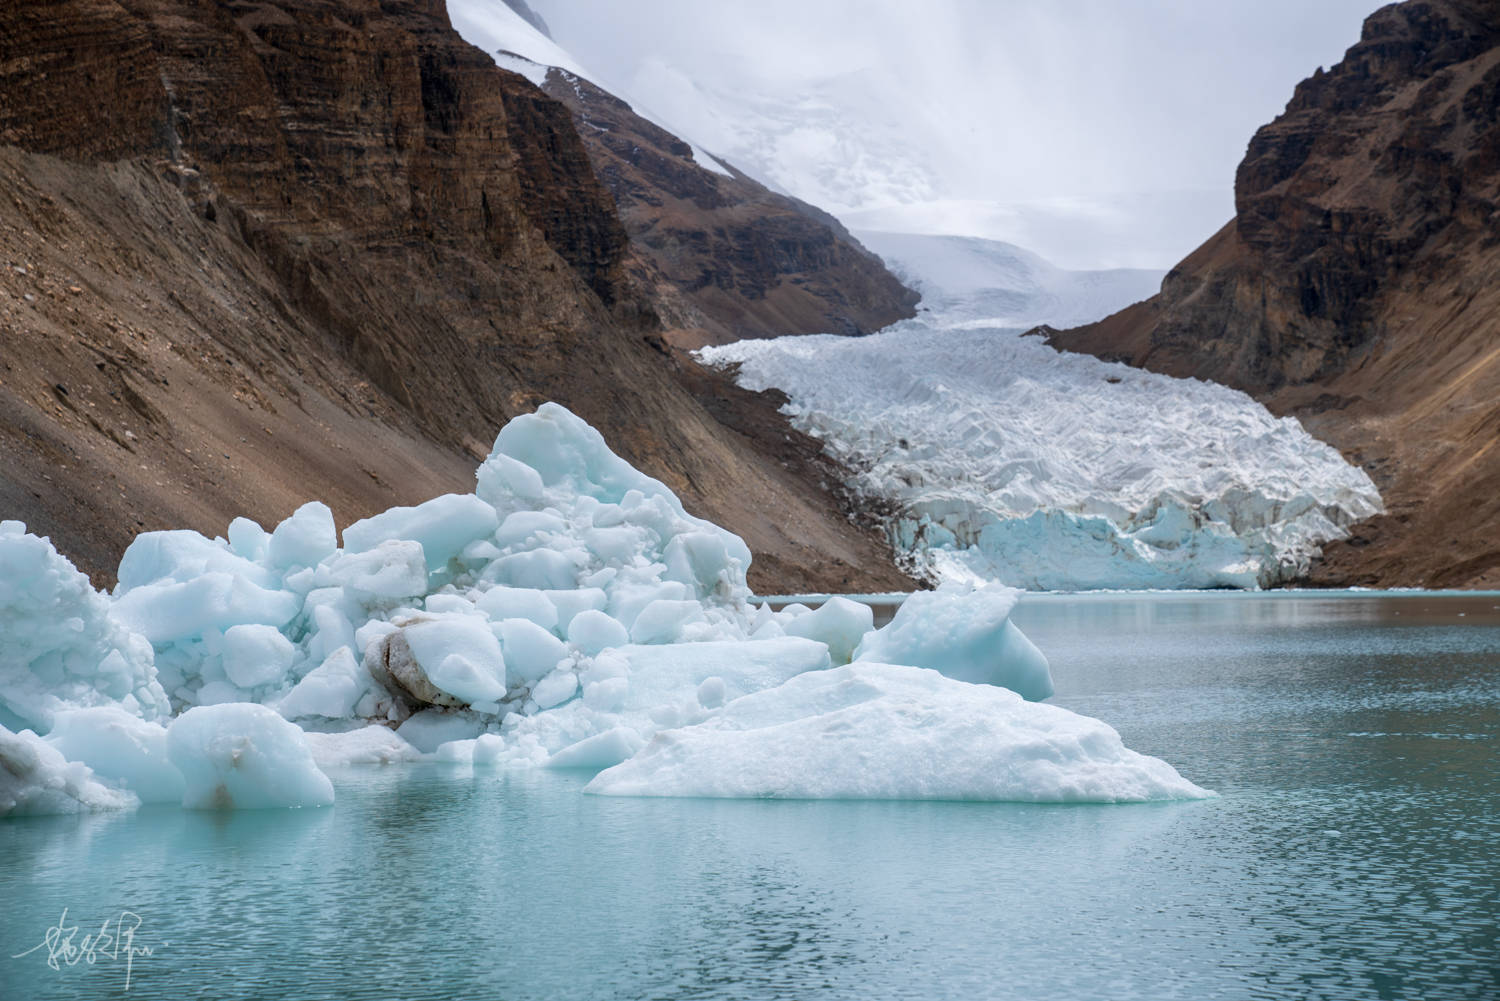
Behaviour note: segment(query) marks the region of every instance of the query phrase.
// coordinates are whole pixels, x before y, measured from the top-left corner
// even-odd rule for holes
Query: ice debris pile
[[[1368,476],[1289,418],[1278,419],[1244,393],[1211,383],[1174,378],[1058,351],[1016,329],[945,327],[942,315],[902,323],[860,339],[827,335],[740,342],[699,352],[710,365],[738,364],[738,383],[752,390],[779,389],[791,398],[784,411],[852,472],[852,489],[895,510],[884,526],[893,546],[918,571],[949,580],[991,580],[1031,589],[1266,587],[1303,573],[1323,542],[1343,537],[1349,525],[1381,511],[1380,495]]]
[[[337,531],[327,506],[308,503],[270,532],[239,518],[219,540],[184,531],[143,533],[123,555],[113,595],[99,594],[51,545],[16,522],[0,522],[0,815],[167,803],[204,808],[326,805],[335,797],[325,769],[431,758],[473,765],[601,769],[595,791],[653,794],[1141,800],[1205,795],[1162,762],[1127,751],[1106,725],[1034,701],[1052,693],[1047,659],[1009,622],[1014,590],[955,587],[913,597],[888,626],[874,631],[870,606],[836,597],[816,608],[754,605],[745,580],[750,554],[739,537],[686,513],[672,492],[614,455],[597,432],[560,406],[549,404],[506,425],[477,474],[476,491],[385,512]],[[792,784],[776,777],[813,759],[823,772]]]

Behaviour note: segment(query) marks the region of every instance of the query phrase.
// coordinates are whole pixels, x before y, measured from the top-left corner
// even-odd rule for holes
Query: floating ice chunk
[[[425,594],[428,583],[427,561],[422,543],[408,540],[386,540],[362,552],[346,552],[326,565],[326,572],[331,582],[352,592],[361,600],[408,598]]]
[[[854,653],[854,659],[911,665],[934,669],[956,680],[1002,686],[1036,702],[1051,696],[1053,689],[1047,658],[1008,619],[1022,592],[995,584],[975,590],[949,585],[934,591],[912,593],[903,603],[890,623],[866,636]]]
[[[83,706],[121,704],[129,711],[149,719],[165,716],[169,711],[166,693],[158,682],[151,644],[113,614],[108,596],[94,590],[89,581],[45,539],[27,533],[19,521],[0,522],[0,726],[48,732],[56,711]]]
[[[584,655],[592,657],[607,648],[625,646],[630,642],[630,635],[621,623],[604,612],[596,609],[585,609],[574,616],[568,626],[567,635],[569,642],[577,646]]]
[[[705,621],[703,607],[699,602],[687,600],[654,600],[645,606],[635,618],[631,630],[631,641],[636,644],[666,644],[681,640],[684,627],[692,623]]]
[[[513,688],[533,684],[551,673],[569,654],[567,646],[550,632],[530,620],[517,618],[504,620],[494,625],[493,630],[499,637],[504,656],[507,685]]]
[[[476,615],[447,615],[429,617],[406,625],[402,632],[414,658],[432,684],[442,691],[464,702],[499,702],[507,692],[505,681],[506,663],[499,643],[484,618]]]
[[[61,752],[29,730],[14,733],[0,725],[0,816],[75,813],[87,811],[130,808],[139,804],[139,799],[132,793],[107,786],[95,779],[91,770],[84,763],[67,761]]]
[[[490,535],[500,522],[492,505],[471,494],[447,494],[413,507],[396,507],[348,526],[343,534],[346,553],[366,552],[387,541],[411,540],[421,544],[429,573],[442,569],[469,544]]]
[[[331,510],[322,502],[314,501],[303,505],[274,529],[268,545],[268,557],[271,565],[280,570],[314,567],[337,549],[337,534]]]
[[[493,621],[515,618],[527,619],[548,630],[555,630],[559,620],[557,608],[545,594],[538,590],[496,586],[476,597],[475,606]]]
[[[170,760],[182,773],[186,784],[182,802],[185,807],[201,809],[324,806],[335,800],[332,785],[314,761],[302,731],[269,708],[254,704],[226,704],[191,708],[173,721],[167,732],[167,749]]]
[[[279,682],[286,676],[296,656],[296,647],[277,629],[269,625],[248,624],[234,626],[225,631],[222,648],[223,668],[230,681],[243,690]]]
[[[183,776],[167,755],[167,728],[158,723],[145,721],[115,706],[101,706],[57,713],[52,730],[45,739],[68,760],[85,764],[100,778],[126,788],[146,803],[180,803],[184,790]]]
[[[361,765],[381,765],[416,760],[423,753],[396,732],[384,726],[374,725],[343,733],[305,733],[304,738],[319,769],[325,769]]]
[[[367,673],[356,661],[351,648],[344,646],[335,650],[319,665],[302,678],[276,707],[283,716],[290,719],[318,716],[336,719],[350,717],[360,699],[370,687],[370,679]]]
[[[117,599],[112,613],[130,629],[140,633],[158,647],[175,641],[197,637],[209,630],[222,630],[239,624],[262,624],[279,627],[289,622],[300,610],[301,600],[293,593],[265,589],[244,578],[221,572],[210,572],[186,582],[153,584],[134,588]]]
[[[483,733],[474,739],[474,746],[472,756],[473,764],[482,766],[492,764],[500,759],[504,750],[504,740],[494,733]]]
[[[786,634],[821,641],[828,645],[833,664],[848,663],[865,635],[873,629],[873,610],[869,605],[836,596],[828,599],[818,609],[796,617],[782,624]]]
[[[610,767],[626,760],[639,751],[645,742],[636,731],[624,726],[618,726],[579,741],[555,752],[545,762],[547,768],[575,768],[596,770]]]
[[[700,725],[658,733],[638,755],[597,775],[584,791],[604,795],[874,799],[924,799],[1104,803],[1201,798],[1211,794],[1181,777],[1168,763],[1128,750],[1108,725],[1054,706],[1027,702],[1008,689],[959,682],[929,670],[859,661],[847,666],[795,677],[779,687],[740,698]]]
[[[190,581],[208,572],[222,572],[243,578],[263,588],[277,583],[270,571],[233,551],[221,541],[211,540],[196,532],[187,530],[143,532],[130,543],[122,557],[117,572],[117,596],[137,587],[167,581],[181,583]]]

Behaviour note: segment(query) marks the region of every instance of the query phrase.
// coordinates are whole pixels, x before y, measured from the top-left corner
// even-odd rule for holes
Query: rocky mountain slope
[[[735,390],[673,357],[662,341],[656,291],[641,285],[627,234],[565,107],[458,38],[441,0],[27,0],[0,10],[0,513],[49,534],[102,584],[126,542],[139,530],[185,526],[218,535],[236,514],[272,524],[312,497],[329,501],[340,524],[390,506],[471,487],[473,466],[504,419],[554,398],[596,425],[623,456],[669,484],[693,511],[741,532],[757,554],[755,585],[780,588],[902,587],[878,538],[853,528],[819,490],[831,477],[814,443],[789,434],[771,400]]]
[[[776,192],[668,130],[590,78],[589,72],[553,41],[535,12],[519,0],[456,0],[453,11],[455,25],[466,38],[490,52],[500,65],[523,74],[569,108],[596,171],[613,196],[637,257],[636,276],[669,326],[668,341],[685,348],[759,337],[817,333],[865,334],[913,315],[918,296],[904,286],[832,216],[804,202]]]
[[[1388,512],[1359,527],[1348,541],[1331,545],[1310,578],[1314,583],[1443,586],[1500,586],[1500,449],[1500,211],[1500,4],[1475,0],[1409,0],[1377,10],[1341,63],[1300,83],[1284,114],[1255,134],[1236,176],[1236,218],[1166,276],[1159,295],[1090,326],[1053,334],[1051,343],[1171,374],[1205,377],[1250,391],[1276,412],[1296,414],[1308,428],[1369,470],[1384,495]]]

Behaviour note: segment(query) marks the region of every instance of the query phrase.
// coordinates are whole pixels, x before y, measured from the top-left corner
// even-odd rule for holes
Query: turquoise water
[[[1167,758],[1186,776],[1223,794],[1215,801],[1145,806],[1053,807],[1001,804],[623,800],[582,796],[583,774],[509,774],[425,766],[341,772],[333,809],[206,814],[156,808],[125,815],[0,821],[0,998],[719,998],[1146,999],[1337,998],[1486,999],[1500,995],[1500,596],[1028,596],[1015,619],[1053,660],[1058,704],[1110,721],[1131,747]],[[80,938],[128,910],[136,948],[127,995],[124,952],[50,970],[45,949],[11,959],[42,940],[65,906]]]

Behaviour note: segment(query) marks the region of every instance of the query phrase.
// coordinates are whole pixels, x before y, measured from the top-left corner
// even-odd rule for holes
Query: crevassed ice
[[[507,424],[477,474],[475,490],[389,511],[338,530],[326,505],[309,502],[271,531],[238,518],[221,540],[183,531],[144,533],[126,550],[113,595],[98,593],[55,549],[14,521],[0,526],[0,565],[13,570],[0,600],[0,679],[0,814],[127,807],[139,802],[177,802],[193,808],[316,807],[332,802],[334,791],[324,769],[429,759],[479,766],[606,769],[649,753],[657,736],[739,717],[742,700],[799,721],[799,739],[815,742],[832,726],[841,736],[812,795],[1119,800],[1202,795],[1190,783],[1158,781],[1168,766],[1089,740],[1058,739],[1046,781],[1023,769],[1005,784],[981,778],[1003,760],[1024,758],[1023,742],[947,740],[990,717],[1014,736],[1029,726],[1077,736],[1109,728],[1036,701],[1052,692],[1048,661],[1009,621],[1014,589],[951,587],[917,597],[885,629],[873,630],[869,606],[834,597],[817,607],[755,605],[745,581],[751,554],[738,536],[686,513],[672,492],[614,455],[596,431],[560,406],[548,404]],[[900,694],[854,713],[813,695],[802,678],[827,675],[853,660],[859,680]],[[867,770],[899,738],[921,749],[911,766],[948,775],[940,785],[888,775],[875,783]],[[688,788],[643,773],[614,790],[675,796]],[[780,738],[746,753],[761,762],[807,750]],[[694,774],[733,767],[716,751]],[[907,718],[925,720],[921,735],[902,730]],[[995,701],[1003,685],[1020,693]]]
[[[1367,475],[1289,418],[1276,418],[1246,394],[1212,383],[1172,378],[1053,349],[1018,329],[977,325],[970,305],[986,291],[983,282],[969,274],[957,291],[928,296],[941,310],[860,339],[826,335],[741,342],[702,350],[699,356],[711,365],[737,364],[739,384],[753,390],[778,389],[790,396],[784,412],[850,469],[855,493],[895,510],[885,523],[892,545],[918,569],[942,579],[996,580],[1030,589],[1259,587],[1303,574],[1323,542],[1344,536],[1347,526],[1381,511],[1380,495]],[[929,291],[943,286],[921,257],[906,266],[925,275]]]

